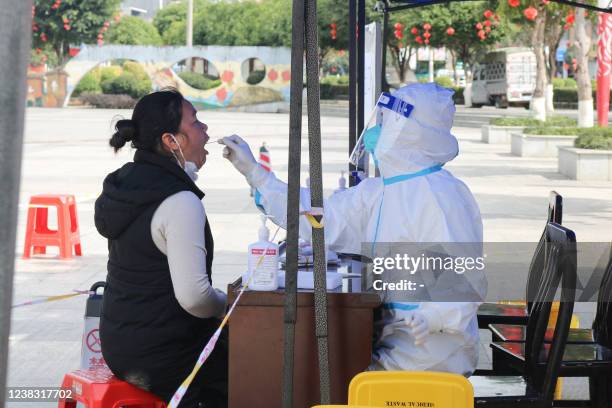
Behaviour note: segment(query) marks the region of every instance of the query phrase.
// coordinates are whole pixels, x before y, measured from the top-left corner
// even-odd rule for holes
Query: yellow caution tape
[[[320,229],[324,227],[322,220],[320,223],[312,214],[306,212],[305,216],[310,223],[312,227],[316,229]]]
[[[33,300],[11,306],[11,308],[15,308],[39,304],[66,299],[82,295],[87,295],[95,293],[91,291],[75,291],[76,293],[67,294],[48,297],[41,299]]]

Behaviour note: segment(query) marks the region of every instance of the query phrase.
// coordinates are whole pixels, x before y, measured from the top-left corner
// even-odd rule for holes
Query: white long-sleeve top
[[[151,221],[151,235],[156,246],[168,259],[170,274],[175,296],[181,306],[189,313],[200,318],[220,317],[224,312],[226,301],[226,294],[219,290],[213,288],[207,274],[206,264],[205,231],[206,216],[203,204],[192,191],[182,191],[167,197],[156,210]]]

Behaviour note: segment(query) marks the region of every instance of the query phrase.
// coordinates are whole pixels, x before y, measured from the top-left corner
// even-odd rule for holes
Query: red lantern
[[[531,6],[523,10],[523,12],[524,16],[529,20],[533,21],[534,20],[537,18],[538,13],[537,9]]]
[[[486,38],[486,35],[484,30],[479,30],[477,34],[480,39],[483,40]]]
[[[450,28],[447,28],[446,32],[448,36],[453,36],[455,33],[455,29],[452,27],[448,27]]]
[[[403,31],[404,25],[398,22],[394,24],[395,32],[394,30],[394,35],[397,40],[398,38],[398,40],[403,38]]]
[[[427,40],[428,39],[431,37],[431,33],[430,32],[426,32],[423,34],[423,38],[424,36]]]
[[[486,10],[483,14],[485,18],[489,19],[490,18],[493,16],[493,12],[490,10]]]
[[[63,24],[65,25],[63,26],[66,31],[69,31],[71,27],[69,27],[71,26],[67,24]]]
[[[516,7],[520,6],[520,0],[508,0],[508,5],[509,3],[510,7],[516,8]]]
[[[418,34],[418,30],[417,27],[412,27],[411,32],[411,34],[416,35]]]
[[[38,28],[36,24],[32,24],[32,31],[37,32],[38,30]]]
[[[65,17],[63,17],[62,20],[64,24],[68,24],[69,23],[69,19]]]
[[[332,40],[336,40],[337,32],[335,29],[331,29],[330,31],[330,35]]]
[[[431,25],[429,23],[425,23],[424,25],[423,23],[423,29],[427,31],[429,31],[431,29]]]
[[[105,21],[103,25],[104,27],[108,28],[110,26],[110,22],[109,21]]]
[[[101,46],[104,44],[104,41],[102,40],[98,40],[97,43],[100,47]]]
[[[484,23],[484,26],[489,27],[490,27],[492,23],[491,22],[490,20],[486,20]]]
[[[287,82],[290,81],[291,77],[291,72],[288,70],[286,70],[281,73],[281,74],[283,81]]]
[[[80,51],[80,48],[76,48],[70,47],[69,50],[69,56],[72,57],[76,56]]]
[[[563,30],[569,30],[570,26],[569,24],[565,24],[563,28],[565,29]]]
[[[542,0],[542,4],[547,5],[551,2],[548,0]]]
[[[41,41],[43,42],[47,42],[47,35],[44,33],[42,33],[40,37]]]
[[[569,14],[565,19],[566,23],[572,25],[570,24],[574,24],[575,20],[575,15],[573,14]]]
[[[420,36],[416,36],[418,37],[415,37],[415,41],[420,44],[424,43],[423,42],[422,38]]]
[[[487,26],[486,28],[485,26],[485,31],[486,33],[490,33],[491,32],[491,28]]]
[[[483,25],[481,23],[477,23],[475,26],[477,30],[481,30],[483,29]]]

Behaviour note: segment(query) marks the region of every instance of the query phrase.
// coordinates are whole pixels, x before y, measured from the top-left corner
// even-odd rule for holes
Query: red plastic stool
[[[65,375],[62,384],[63,395],[58,404],[58,408],[76,408],[78,402],[83,404],[88,408],[117,408],[121,407],[140,408],[164,408],[168,405],[156,396],[118,379],[107,369],[98,369],[96,370],[78,370]]]
[[[60,259],[67,259],[72,257],[72,247],[74,246],[75,255],[81,256],[81,245],[75,199],[73,195],[35,195],[30,198],[28,212],[26,232],[23,256],[24,259],[30,258],[30,252],[32,247],[34,247],[34,254],[46,254],[46,246],[59,246]],[[47,223],[48,219],[48,207],[56,207],[58,219],[58,230],[50,230]]]

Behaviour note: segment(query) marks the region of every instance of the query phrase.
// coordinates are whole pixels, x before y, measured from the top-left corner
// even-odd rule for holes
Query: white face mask
[[[177,145],[180,155],[182,159],[182,163],[179,159],[172,150],[173,157],[174,156],[178,163],[192,180],[192,181],[196,181],[198,177],[197,173],[199,169],[195,163],[191,161],[186,160],[181,148],[174,135],[171,135],[172,138]]]

